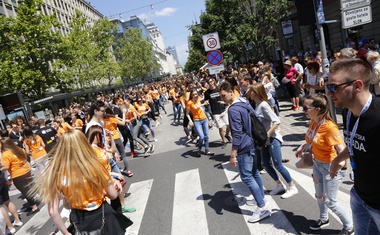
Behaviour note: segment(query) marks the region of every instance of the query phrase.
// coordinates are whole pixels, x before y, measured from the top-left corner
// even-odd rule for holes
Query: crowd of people
[[[279,128],[281,121],[277,95],[282,88],[286,88],[294,111],[301,109],[311,121],[303,143],[294,154],[299,158],[305,150],[313,154],[313,179],[320,218],[310,226],[310,230],[319,230],[329,225],[328,208],[338,215],[343,225],[342,234],[380,234],[379,191],[370,184],[376,180],[376,171],[380,163],[376,159],[375,136],[380,124],[377,119],[380,72],[380,57],[378,52],[368,50],[364,59],[351,59],[358,54],[351,48],[343,48],[332,64],[328,81],[322,73],[319,56],[294,56],[283,62],[285,68],[280,72],[274,64],[265,60],[249,66],[245,65],[235,69],[230,66],[215,77],[202,72],[174,77],[166,80],[134,87],[105,96],[100,94],[92,100],[82,104],[74,103],[69,107],[61,107],[47,125],[44,119],[17,117],[10,124],[10,129],[1,131],[1,141],[0,208],[8,229],[12,234],[16,231],[15,227],[23,225],[17,213],[16,207],[9,199],[9,187],[13,184],[27,200],[30,206],[26,217],[39,212],[40,201],[48,204],[49,212],[54,222],[63,234],[69,234],[76,230],[89,232],[101,229],[110,234],[123,234],[132,221],[121,213],[131,213],[137,210],[125,202],[125,177],[133,177],[127,158],[153,154],[159,138],[154,129],[168,116],[162,117],[162,112],[167,113],[164,104],[171,104],[173,109],[172,127],[183,127],[185,140],[183,144],[195,143],[194,156],[214,155],[209,146],[209,130],[215,126],[219,132],[221,148],[225,148],[231,142],[230,166],[238,166],[241,179],[248,187],[254,198],[246,204],[256,206],[248,222],[256,222],[272,215],[265,196],[261,174],[267,173],[278,185],[268,193],[272,195],[281,194],[281,198],[286,199],[296,195],[298,190],[289,172],[284,165],[288,160],[282,158],[281,147],[283,140]],[[351,191],[353,218],[349,218],[345,208],[340,207],[337,191],[347,165],[347,159],[350,159],[354,174],[354,186]],[[344,112],[344,139],[340,136],[337,124],[331,118],[327,96],[331,97],[335,106],[349,109]],[[252,135],[251,113],[256,115],[264,126],[268,137],[264,146],[259,146]],[[60,198],[64,198],[64,206],[71,209],[70,219],[72,227],[65,227],[58,210]],[[32,167],[38,169],[38,176],[31,176]],[[107,223],[90,223],[96,220],[102,221],[107,217]],[[7,206],[12,216],[11,220],[3,205]]]

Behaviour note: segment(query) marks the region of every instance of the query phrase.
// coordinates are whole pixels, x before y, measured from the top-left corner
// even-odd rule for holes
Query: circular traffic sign
[[[207,55],[207,62],[211,65],[220,65],[221,61],[222,63],[223,58],[222,53],[218,50],[211,50],[213,51],[209,51]]]
[[[208,38],[206,42],[207,46],[208,47],[212,49],[216,47],[217,45],[218,44],[216,39],[214,38]]]

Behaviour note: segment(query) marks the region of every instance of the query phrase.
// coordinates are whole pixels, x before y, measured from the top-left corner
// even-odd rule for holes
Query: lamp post
[[[326,23],[324,15],[323,5],[322,0],[313,0],[313,3],[316,16],[316,22],[318,31],[320,36],[319,41],[320,48],[322,56],[322,65],[323,77],[325,81],[328,80],[329,74],[330,63],[327,57],[327,53],[325,40],[323,27],[322,24]],[[337,123],[336,112],[336,110],[330,97],[328,95],[329,104],[329,108],[331,113],[332,119],[333,119],[335,123]],[[326,87],[325,90],[326,95],[328,91]]]

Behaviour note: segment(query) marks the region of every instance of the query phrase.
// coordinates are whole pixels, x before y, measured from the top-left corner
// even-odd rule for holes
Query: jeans
[[[199,140],[197,144],[198,149],[201,149],[203,145],[203,141],[204,142],[205,148],[205,152],[208,152],[209,148],[209,142],[208,131],[209,133],[208,124],[208,119],[206,118],[202,120],[198,120],[194,121],[194,124],[199,136]]]
[[[178,122],[180,122],[180,119],[182,108],[181,104],[177,104],[173,103],[173,115],[174,117],[173,122],[175,122],[177,118]]]
[[[243,182],[247,185],[256,202],[259,207],[261,207],[265,205],[264,196],[264,190],[262,181],[261,176],[257,168],[257,160],[255,154],[255,148],[254,148],[252,149],[251,149],[250,153],[238,154],[237,157],[238,164],[240,177]]]
[[[142,129],[143,127],[144,131],[147,131],[149,129],[151,132],[153,138],[155,138],[155,132],[154,132],[150,121],[149,118],[142,118],[141,121]]]
[[[129,166],[125,151],[125,150],[122,140],[121,142],[121,138],[119,138],[114,140],[116,147],[117,151],[118,151],[123,162],[125,167],[125,170],[129,171]]]
[[[351,206],[354,225],[355,235],[376,235],[380,234],[380,211],[370,207],[365,203],[357,193],[353,186],[350,193],[351,196],[350,201]]]
[[[279,180],[279,179],[278,175],[273,167],[274,166],[277,170],[283,177],[287,183],[291,183],[292,179],[287,169],[283,166],[282,162],[281,143],[278,139],[271,137],[270,138],[270,143],[268,146],[264,147],[261,148],[261,155],[263,166],[270,176],[275,180]]]
[[[315,186],[317,200],[320,211],[320,220],[328,220],[328,208],[332,210],[340,219],[345,229],[351,229],[353,226],[353,224],[345,209],[338,203],[337,199],[337,195],[339,187],[340,182],[342,178],[340,171],[339,171],[337,176],[332,179],[329,177],[330,173],[329,171],[330,167],[330,163],[322,163],[314,160],[313,167],[314,187]]]

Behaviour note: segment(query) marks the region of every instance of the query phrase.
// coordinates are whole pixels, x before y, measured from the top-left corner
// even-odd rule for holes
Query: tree
[[[132,28],[126,31],[123,36],[117,41],[116,52],[117,58],[119,62],[122,72],[122,76],[124,80],[129,81],[138,81],[147,76],[160,67],[155,56],[152,46],[148,39],[144,38],[140,29]]]
[[[59,33],[51,30],[54,27],[58,27],[59,23],[55,15],[43,15],[40,10],[43,2],[42,0],[26,0],[19,3],[17,19],[1,17],[0,24],[1,39],[0,50],[0,74],[2,78],[2,92],[12,92],[21,91],[24,96],[31,98],[40,98],[44,96],[49,87],[53,87],[57,85],[57,75],[59,71],[52,69],[52,64],[62,56],[61,51],[60,44],[62,37]]]
[[[268,49],[275,44],[275,40],[272,35],[275,27],[277,26],[280,20],[287,16],[288,12],[288,0],[206,0],[206,10],[200,15],[200,24],[191,27],[192,35],[190,39],[191,49],[189,54],[190,64],[204,65],[205,61],[206,52],[204,52],[202,40],[201,38],[203,34],[218,32],[221,45],[221,51],[224,56],[224,64],[231,64],[238,60],[246,60],[251,46],[258,58],[268,55]],[[185,66],[187,72],[189,68],[194,69],[193,65]],[[203,60],[198,54],[203,54]],[[194,62],[193,58],[200,61]]]

